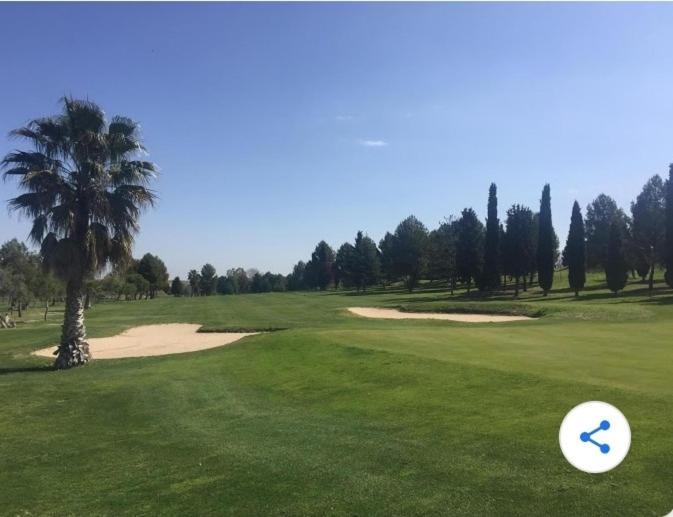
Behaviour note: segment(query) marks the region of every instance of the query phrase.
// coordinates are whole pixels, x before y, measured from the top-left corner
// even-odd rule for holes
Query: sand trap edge
[[[265,332],[198,332],[202,325],[196,324],[173,323],[169,324],[155,324],[132,327],[114,336],[88,339],[92,355],[94,360],[150,357],[188,353],[230,345],[246,337],[261,334]],[[34,351],[30,354],[41,357],[54,358],[55,345]]]
[[[347,309],[350,313],[361,317],[377,319],[414,320],[438,320],[468,323],[494,323],[520,321],[532,321],[538,319],[529,316],[469,313],[450,313],[428,312],[403,312],[398,309],[367,307],[351,307]]]

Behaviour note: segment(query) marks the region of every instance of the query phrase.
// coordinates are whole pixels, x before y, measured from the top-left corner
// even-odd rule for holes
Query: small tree
[[[627,282],[628,276],[628,270],[624,252],[622,230],[622,226],[618,220],[614,220],[610,227],[607,257],[605,268],[606,280],[608,288],[615,294],[624,288]]]
[[[173,280],[171,284],[171,291],[170,291],[172,295],[178,297],[183,295],[184,291],[184,287],[183,283],[179,277],[180,276],[176,276]]]
[[[575,296],[579,296],[579,291],[583,289],[586,281],[586,253],[584,223],[579,205],[575,200],[572,211],[571,221],[564,254],[564,260],[568,268],[568,277],[569,287],[574,291]]]
[[[557,250],[557,241],[552,223],[550,187],[547,183],[543,189],[540,207],[538,228],[537,251],[537,260],[538,282],[543,291],[546,297],[553,284],[554,268],[556,260]]]

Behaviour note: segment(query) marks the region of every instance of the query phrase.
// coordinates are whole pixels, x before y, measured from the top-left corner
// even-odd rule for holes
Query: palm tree
[[[155,197],[148,184],[155,178],[156,165],[138,158],[145,150],[140,141],[138,124],[125,117],[113,117],[109,124],[102,109],[93,102],[64,98],[62,114],[33,120],[24,127],[11,132],[9,136],[23,138],[31,144],[32,150],[9,152],[0,163],[5,178],[17,176],[19,189],[26,192],[9,201],[9,208],[21,212],[33,220],[30,239],[39,245],[44,265],[66,281],[66,304],[61,339],[56,354],[55,367],[61,369],[85,364],[91,358],[84,321],[83,289],[86,281],[109,264],[123,264],[130,256],[134,235],[138,230],[138,219],[142,209],[153,204]]]

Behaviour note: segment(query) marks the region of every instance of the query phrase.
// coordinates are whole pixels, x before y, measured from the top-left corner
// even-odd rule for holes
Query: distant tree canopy
[[[663,253],[665,265],[665,279],[669,287],[673,287],[673,163],[669,167],[669,176],[665,186],[665,244]]]
[[[356,235],[355,244],[345,243],[338,249],[333,267],[333,275],[336,288],[340,283],[347,287],[354,287],[359,291],[378,283],[381,275],[381,267],[380,254],[374,242],[360,231]]]
[[[484,226],[479,220],[476,214],[472,208],[467,208],[462,211],[461,218],[457,221],[456,266],[458,276],[462,281],[466,283],[468,294],[473,284],[474,283],[479,283],[481,274],[484,254]]]
[[[458,222],[450,218],[449,220],[440,224],[438,228],[429,233],[427,252],[427,275],[432,280],[437,280],[445,282],[450,287],[451,293],[455,289],[457,281],[457,264],[456,260],[458,231]]]
[[[310,261],[306,264],[305,275],[306,283],[309,288],[324,290],[327,289],[333,280],[333,264],[335,260],[335,254],[332,248],[324,241],[320,241],[313,252]]]
[[[381,269],[382,277],[384,283],[389,283],[394,282],[397,278],[397,269],[395,266],[394,237],[390,232],[386,232],[385,236],[381,240],[379,244]]]
[[[508,263],[510,268],[509,272],[515,281],[515,296],[518,296],[520,281],[523,277],[524,289],[526,289],[526,278],[530,274],[533,262],[534,253],[533,230],[534,227],[532,211],[527,207],[515,204],[508,210],[504,245]]]
[[[188,272],[188,281],[190,288],[190,292],[191,296],[200,296],[201,277],[197,270],[193,269]]]
[[[217,277],[216,270],[214,266],[208,263],[202,266],[201,271],[199,277],[199,293],[204,296],[209,296],[215,294],[217,281]]]
[[[64,283],[48,272],[42,266],[42,262],[38,254],[29,251],[25,244],[20,242],[15,238],[0,245],[0,297],[7,299],[10,311],[16,310],[20,318],[23,311],[33,302],[39,300],[44,301],[48,310],[49,302],[56,297],[63,297],[65,288]]]
[[[297,291],[307,289],[308,285],[306,281],[306,264],[302,261],[300,261],[293,267],[293,271],[288,275],[287,282],[287,289],[290,291]]]
[[[647,181],[637,199],[631,205],[632,219],[631,234],[639,262],[645,265],[649,274],[649,288],[651,293],[654,283],[654,273],[656,265],[663,262],[665,251],[666,226],[665,189],[663,180],[659,175],[655,175]],[[620,239],[624,237],[625,232],[620,228]]]
[[[622,224],[624,228],[628,227],[629,221],[623,210],[619,208],[614,200],[609,195],[601,194],[587,206],[585,224],[587,259],[587,267],[591,269],[604,267],[607,255],[610,227],[613,220],[617,219]]]
[[[182,296],[184,293],[184,285],[179,276],[176,276],[173,280],[171,284],[171,294],[175,296]]]
[[[163,261],[158,256],[147,253],[137,263],[135,270],[148,282],[149,290],[149,297],[154,298],[159,290],[168,291],[168,279],[169,277],[167,269]]]
[[[405,285],[410,292],[417,286],[421,276],[424,272],[426,264],[426,256],[428,237],[428,232],[426,228],[415,216],[411,215],[401,222],[397,227],[392,237],[392,265],[396,276],[403,279]]]

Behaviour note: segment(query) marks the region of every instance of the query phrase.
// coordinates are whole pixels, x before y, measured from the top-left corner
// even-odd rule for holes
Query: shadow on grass
[[[46,366],[40,366],[20,367],[0,368],[0,376],[13,374],[18,373],[41,373],[55,371],[57,370],[51,365]]]

